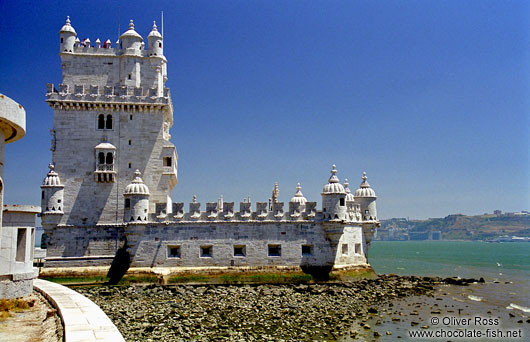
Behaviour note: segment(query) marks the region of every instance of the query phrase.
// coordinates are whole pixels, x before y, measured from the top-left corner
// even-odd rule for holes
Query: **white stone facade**
[[[51,170],[43,183],[43,211],[42,220],[48,239],[47,267],[109,265],[120,251],[128,251],[131,266],[144,267],[166,266],[170,267],[287,266],[339,268],[354,266],[367,266],[366,253],[374,229],[379,224],[375,212],[375,197],[353,196],[347,187],[340,184],[335,166],[322,194],[322,210],[318,210],[316,202],[306,201],[299,184],[294,195],[286,206],[279,201],[277,184],[268,202],[240,202],[238,212],[232,202],[224,202],[222,198],[214,202],[208,202],[203,210],[195,198],[187,207],[184,203],[171,203],[171,190],[177,183],[177,156],[175,147],[170,141],[169,130],[173,123],[173,110],[168,89],[163,86],[167,78],[167,62],[163,54],[163,38],[154,25],[146,46],[131,24],[116,47],[90,47],[75,38],[76,33],[68,20],[60,32],[63,78],[58,90],[49,83],[46,99],[54,111],[52,147],[53,155]],[[365,209],[373,214],[362,216]]]

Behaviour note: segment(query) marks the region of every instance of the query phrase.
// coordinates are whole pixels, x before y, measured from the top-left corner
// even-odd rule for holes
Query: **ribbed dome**
[[[149,191],[148,187],[144,183],[140,176],[141,176],[141,172],[137,169],[135,172],[135,177],[131,183],[126,187],[124,195],[149,195]]]
[[[363,172],[362,180],[363,180],[361,184],[360,183],[360,188],[355,191],[355,197],[376,197],[374,190],[372,189],[367,181],[367,179],[366,172]]]
[[[59,176],[54,170],[54,166],[53,164],[49,164],[49,166],[48,166],[50,170],[44,180],[41,187],[63,187],[65,186],[61,184]]]
[[[343,185],[340,184],[339,181],[338,177],[336,175],[337,171],[335,165],[332,165],[331,176],[329,179],[328,184],[325,185],[323,189],[322,194],[343,194],[345,191]]]
[[[349,184],[348,179],[345,179],[344,185],[346,196],[345,198],[346,202],[353,201],[354,201],[354,196],[349,188]]]
[[[133,20],[130,20],[129,29],[120,36],[120,39],[127,38],[135,38],[141,40],[139,41],[143,41],[143,39],[134,29],[134,27]]]
[[[76,34],[76,33],[75,29],[71,26],[69,16],[67,16],[67,19],[65,24],[61,29],[59,32],[60,33],[64,33],[69,32],[74,34],[75,36]]]
[[[296,188],[297,190],[295,194],[290,200],[291,203],[299,203],[302,205],[306,203],[307,201],[307,200],[304,196],[301,191],[301,187],[300,183],[298,183]]]
[[[153,37],[162,38],[162,36],[158,30],[157,29],[156,23],[154,20],[153,25],[153,27],[151,32],[149,33],[148,38]]]

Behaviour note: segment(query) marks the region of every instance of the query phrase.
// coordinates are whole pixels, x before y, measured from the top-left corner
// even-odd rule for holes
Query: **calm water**
[[[467,241],[374,241],[368,253],[369,262],[377,273],[392,273],[404,275],[458,276],[463,277],[483,277],[487,280],[514,278],[521,280],[530,280],[530,243],[526,242],[494,243]]]

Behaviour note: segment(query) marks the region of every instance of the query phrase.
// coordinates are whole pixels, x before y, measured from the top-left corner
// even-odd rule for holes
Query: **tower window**
[[[200,257],[203,258],[211,258],[212,256],[212,246],[201,246],[200,249]]]
[[[132,164],[130,163],[128,163],[128,168],[131,168],[132,166]]]
[[[98,162],[100,165],[105,164],[105,156],[104,152],[99,152],[98,155]]]
[[[105,128],[108,129],[112,129],[113,125],[113,122],[112,115],[108,114],[110,115],[107,115]]]
[[[348,244],[342,244],[342,254],[343,256],[347,256],[348,254]]]
[[[126,209],[127,208],[130,208],[131,204],[130,198],[126,198],[125,201],[124,205]]]
[[[312,256],[312,245],[302,245],[302,256]]]
[[[234,256],[237,257],[245,257],[246,255],[246,249],[244,245],[236,245],[238,246],[234,246]]]
[[[163,166],[168,166],[168,167],[172,166],[172,158],[170,157],[164,157],[163,160]]]
[[[45,198],[45,194],[43,190],[42,192],[41,199],[44,199]]]
[[[98,114],[98,129],[104,129],[105,127],[105,119],[104,114],[100,114],[99,116]]]
[[[340,198],[340,206],[344,206],[345,204],[345,199],[344,198]]]
[[[130,73],[128,76],[129,81],[130,80],[132,79],[132,75]]]
[[[25,261],[26,249],[26,239],[27,229],[25,228],[19,228],[17,231],[17,240],[16,257],[16,261],[19,262],[23,262]]]
[[[60,43],[63,43],[63,37],[60,38]]]
[[[128,143],[130,145],[132,145],[132,140],[129,140]]]
[[[281,245],[273,244],[275,245],[272,244],[268,245],[268,256],[271,257],[280,257],[281,255]]]
[[[181,253],[180,246],[168,246],[167,255],[168,258],[181,258]]]
[[[162,48],[162,44],[163,43],[159,42],[159,48]]]
[[[106,164],[111,165],[113,164],[113,154],[110,152],[108,152],[106,156]]]
[[[133,115],[131,113],[130,118],[131,121],[133,119]]]

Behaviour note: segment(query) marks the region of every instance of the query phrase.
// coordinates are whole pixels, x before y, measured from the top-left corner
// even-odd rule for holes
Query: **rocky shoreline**
[[[306,284],[258,285],[189,285],[161,286],[155,285],[78,287],[74,289],[85,295],[101,307],[116,325],[127,341],[309,341],[334,341],[354,338],[361,333],[369,332],[371,319],[378,314],[379,308],[386,306],[395,299],[411,296],[432,295],[437,284],[456,283],[463,285],[479,281],[472,279],[458,280],[447,278],[383,275],[375,279],[350,282]],[[374,331],[372,337],[380,334]]]

